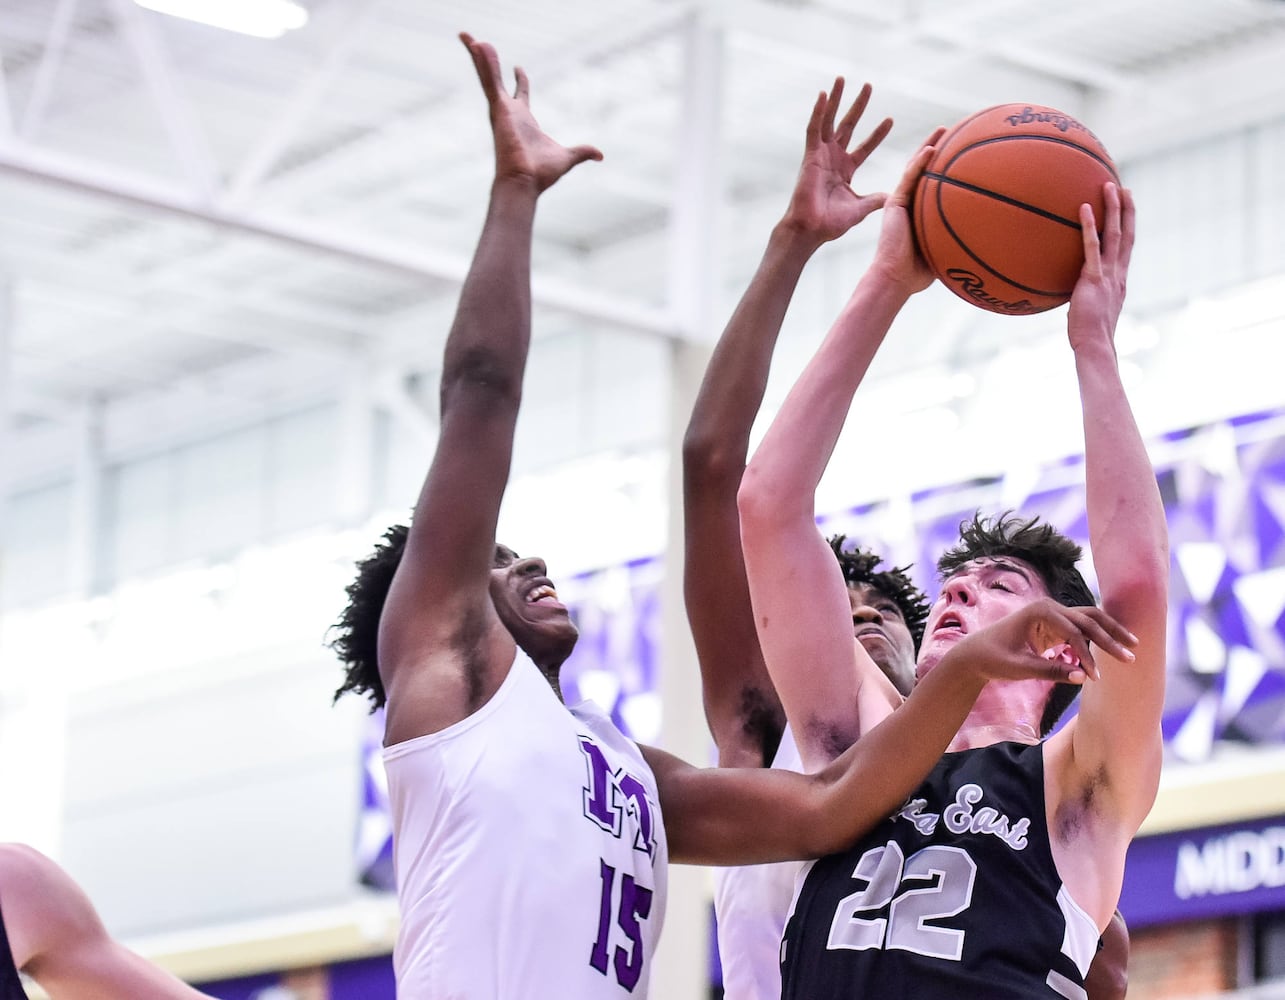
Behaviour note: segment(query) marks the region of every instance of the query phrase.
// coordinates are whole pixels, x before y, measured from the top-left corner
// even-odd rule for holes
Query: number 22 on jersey
[[[900,949],[935,958],[958,961],[962,956],[965,932],[954,928],[928,925],[928,921],[946,919],[962,913],[971,903],[977,867],[970,855],[960,848],[936,845],[923,848],[906,859],[899,844],[894,841],[863,853],[854,869],[853,878],[866,880],[866,887],[841,899],[831,923],[827,949]],[[897,894],[903,883],[910,886]],[[878,915],[887,907],[887,916]]]

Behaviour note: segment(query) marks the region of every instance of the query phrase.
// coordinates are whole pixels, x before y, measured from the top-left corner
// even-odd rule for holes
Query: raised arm
[[[844,423],[855,392],[894,318],[911,295],[929,285],[933,277],[913,247],[908,208],[912,188],[932,153],[939,131],[914,155],[895,192],[887,199],[876,258],[792,390],[745,471],[738,498],[743,549],[757,632],[769,673],[783,704],[806,768],[813,771],[825,765],[891,708],[898,697],[853,637],[849,604],[841,571],[815,523],[815,492]]]
[[[803,161],[787,212],[772,232],[761,263],[716,346],[702,383],[683,444],[686,606],[701,669],[705,711],[722,766],[766,766],[779,740],[785,719],[759,650],[742,558],[736,496],[745,465],[751,427],[764,395],[772,353],[804,265],[822,244],[839,237],[883,204],[884,194],[858,195],[849,184],[855,171],[888,134],[892,120],[886,119],[853,151],[847,149],[871,94],[868,83],[836,126],[845,81],[839,77],[830,93],[818,96],[807,127]]]
[[[1079,383],[1085,438],[1086,493],[1090,543],[1104,608],[1138,636],[1135,663],[1105,661],[1101,685],[1085,692],[1079,715],[1069,727],[1074,778],[1082,785],[1092,782],[1105,805],[1096,814],[1119,827],[1107,832],[1130,839],[1152,806],[1159,781],[1162,751],[1160,724],[1164,694],[1169,557],[1165,515],[1155,476],[1125,392],[1114,347],[1114,332],[1123,305],[1129,261],[1134,240],[1134,206],[1130,192],[1106,186],[1106,218],[1100,246],[1091,209],[1082,207],[1081,222],[1085,237],[1086,263],[1072,298],[1067,326]]]
[[[602,155],[590,146],[563,147],[541,131],[530,111],[528,79],[518,68],[514,94],[504,91],[498,57],[491,47],[462,34],[488,102],[495,147],[496,168],[487,216],[446,344],[442,370],[440,433],[436,451],[417,503],[405,550],[389,592],[379,631],[380,674],[388,693],[387,742],[392,743],[439,730],[465,717],[490,698],[507,674],[515,644],[497,618],[488,594],[489,572],[495,556],[495,528],[509,470],[530,332],[530,257],[536,198],[576,164]]]
[[[1123,655],[1128,633],[1099,608],[1072,609],[1047,600],[1031,604],[1005,619],[957,642],[900,707],[820,772],[805,775],[783,770],[692,767],[659,750],[643,749],[656,776],[668,833],[671,859],[684,863],[732,865],[818,857],[844,848],[899,807],[938,761],[988,679],[1039,678],[1077,683],[1097,673],[1089,642]],[[1049,660],[1033,651],[1052,633],[1074,647],[1084,670],[1065,660]]]
[[[59,865],[26,845],[4,844],[0,846],[0,903],[15,965],[34,979],[53,1000],[117,1000],[126,996],[153,1000],[200,1000],[208,997],[112,939],[87,895]]]

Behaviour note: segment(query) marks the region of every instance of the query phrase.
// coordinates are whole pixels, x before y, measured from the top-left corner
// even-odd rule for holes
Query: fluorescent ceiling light
[[[292,0],[134,0],[137,5],[153,11],[187,19],[224,29],[263,38],[277,38],[286,32],[303,26],[308,20],[308,10]]]

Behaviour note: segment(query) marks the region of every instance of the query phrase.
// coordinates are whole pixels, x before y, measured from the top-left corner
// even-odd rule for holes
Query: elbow
[[[1153,565],[1145,563],[1141,565],[1135,565],[1123,579],[1113,579],[1108,587],[1104,582],[1102,600],[1103,608],[1135,632],[1142,622],[1164,618],[1168,608],[1168,566],[1157,563]]]
[[[705,488],[724,483],[739,484],[745,468],[746,446],[738,447],[724,437],[696,427],[689,427],[682,444],[682,456],[684,477],[687,482]]]
[[[772,474],[752,460],[745,470],[737,495],[737,505],[742,529],[769,531],[788,523],[793,523],[799,519],[814,520],[813,497],[810,492],[784,488],[780,477]]]
[[[484,347],[479,347],[447,359],[442,372],[440,393],[443,410],[454,400],[462,397],[485,396],[509,401],[516,405],[521,399],[524,359],[515,359]]]
[[[830,779],[835,770],[831,767],[812,775],[812,786],[807,801],[799,811],[795,823],[801,837],[800,850],[805,858],[819,858],[847,849],[860,833],[857,822],[844,822],[845,817],[852,819],[852,804],[838,801],[841,790],[837,782]]]

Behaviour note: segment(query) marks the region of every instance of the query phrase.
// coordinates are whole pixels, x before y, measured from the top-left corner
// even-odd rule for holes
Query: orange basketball
[[[1117,171],[1101,142],[1079,120],[1054,109],[1037,105],[1009,104],[987,108],[959,122],[942,138],[916,189],[912,215],[919,248],[939,279],[958,296],[982,308],[1002,314],[1033,314],[1068,302],[1084,261],[1079,209],[1086,202],[1093,206],[1100,233],[1104,210],[1103,184],[1118,181]]]

